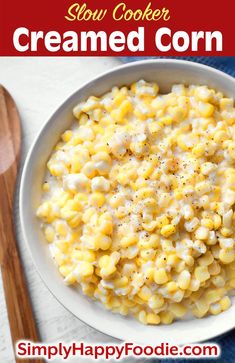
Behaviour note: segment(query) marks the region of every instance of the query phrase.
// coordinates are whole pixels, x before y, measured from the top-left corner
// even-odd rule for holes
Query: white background
[[[23,131],[22,165],[28,150],[38,131],[58,106],[83,83],[102,72],[122,63],[118,59],[99,57],[90,58],[64,57],[30,57],[6,58],[0,58],[0,83],[6,87],[14,98],[20,113]],[[57,302],[41,280],[33,264],[25,245],[20,228],[18,214],[18,204],[16,197],[15,214],[18,244],[19,244],[35,316],[42,340],[45,342],[62,340],[66,341],[79,340],[85,340],[89,342],[109,342],[114,340],[98,332],[82,323]],[[0,281],[0,363],[14,363],[14,358],[11,343],[9,327],[1,278]],[[80,363],[79,359],[74,363]]]

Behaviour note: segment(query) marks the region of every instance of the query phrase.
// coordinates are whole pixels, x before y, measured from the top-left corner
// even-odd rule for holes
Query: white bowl
[[[74,288],[65,286],[50,256],[48,246],[40,229],[40,223],[35,216],[36,207],[40,201],[41,187],[45,171],[46,163],[51,153],[53,147],[57,142],[61,134],[73,122],[72,109],[76,104],[91,95],[101,95],[115,86],[127,85],[142,78],[148,81],[155,81],[159,84],[161,92],[168,92],[172,84],[176,83],[193,84],[205,84],[221,91],[228,96],[235,98],[235,79],[221,72],[209,67],[195,63],[177,60],[149,60],[136,62],[119,67],[105,73],[82,86],[60,106],[43,127],[32,146],[25,163],[20,188],[20,218],[25,239],[35,264],[43,280],[53,294],[67,309],[84,322],[96,329],[115,338],[145,344],[155,344],[161,342],[166,342],[178,344],[184,344],[207,340],[224,333],[235,327],[235,301],[230,309],[217,316],[211,316],[201,319],[174,322],[172,325],[148,326],[143,325],[131,317],[124,317],[106,310],[99,304],[84,296]]]

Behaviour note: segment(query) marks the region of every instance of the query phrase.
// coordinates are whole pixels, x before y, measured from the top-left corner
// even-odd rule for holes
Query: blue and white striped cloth
[[[196,362],[205,363],[235,363],[235,329],[227,334],[223,336],[217,338],[212,341],[220,345],[222,353],[220,358],[216,359],[171,359],[153,360],[147,361],[150,363],[157,363],[155,362],[164,363],[192,363]],[[166,58],[182,59],[202,63],[209,66],[216,68],[234,77],[235,77],[235,56],[233,57],[168,57]],[[142,59],[157,58],[165,58],[163,57],[122,57],[123,62],[130,62],[137,61]],[[179,331],[179,334],[184,334],[184,331]],[[234,317],[234,323],[235,321],[235,315]]]

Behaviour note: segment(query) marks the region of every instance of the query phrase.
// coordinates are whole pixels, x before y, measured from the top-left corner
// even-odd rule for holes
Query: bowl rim
[[[217,69],[197,62],[177,59],[147,59],[145,60],[135,61],[117,66],[99,74],[95,77],[86,82],[82,83],[81,86],[74,91],[63,101],[43,124],[37,133],[28,151],[24,162],[19,184],[19,215],[20,227],[22,231],[22,235],[37,272],[44,284],[47,288],[61,305],[78,319],[90,327],[112,338],[114,338],[120,341],[131,341],[126,335],[124,331],[117,334],[114,329],[109,329],[102,327],[102,329],[95,324],[88,323],[85,317],[79,316],[68,307],[55,292],[51,283],[47,282],[41,270],[40,265],[31,249],[27,232],[27,224],[24,215],[24,207],[23,203],[25,194],[27,194],[27,176],[29,172],[30,163],[35,147],[39,143],[42,136],[49,123],[59,114],[66,104],[79,92],[84,88],[88,87],[100,79],[113,73],[121,71],[124,69],[133,68],[143,64],[161,64],[191,67],[200,70],[208,71],[216,76],[233,82],[235,87],[235,78]],[[212,334],[211,333],[210,329],[203,331],[201,339],[184,339],[183,342],[178,344],[178,345],[198,343],[208,341],[225,334],[235,328],[235,322],[227,321],[227,327],[225,323],[223,328],[216,328]]]

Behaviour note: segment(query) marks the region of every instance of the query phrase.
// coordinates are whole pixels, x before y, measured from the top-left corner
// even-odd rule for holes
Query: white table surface
[[[14,98],[19,110],[21,118],[23,133],[22,166],[28,150],[37,133],[43,124],[61,103],[84,82],[104,71],[109,69],[121,63],[118,59],[103,57],[86,58],[68,57],[28,57],[1,57],[0,62],[0,81],[10,92]],[[18,214],[18,204],[16,199],[16,221],[17,237],[21,253],[36,320],[41,337],[43,342],[82,340],[89,342],[107,342],[114,341],[109,337],[96,331],[80,321],[64,308],[52,295],[41,280],[33,264],[24,242],[20,228]],[[2,284],[0,278],[0,363],[13,363],[14,359]],[[76,363],[82,361],[78,359]]]

